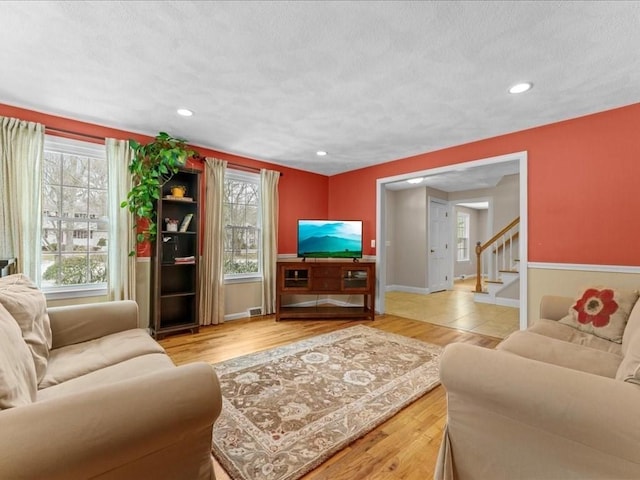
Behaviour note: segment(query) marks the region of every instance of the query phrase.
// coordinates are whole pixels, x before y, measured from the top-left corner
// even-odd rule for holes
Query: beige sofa
[[[434,477],[438,480],[499,479],[538,479],[542,480],[591,479],[640,479],[640,301],[633,305],[619,344],[560,322],[575,302],[572,298],[546,296],[542,299],[541,318],[526,330],[513,333],[494,350],[466,344],[453,344],[446,347],[441,360],[441,380],[447,392],[448,420]]]
[[[131,300],[46,309],[42,293],[22,274],[0,279],[0,478],[15,479],[206,479],[214,479],[211,451],[212,427],[221,410],[221,395],[217,378],[210,364],[198,363],[176,367],[161,347],[142,329],[137,328],[137,304]]]

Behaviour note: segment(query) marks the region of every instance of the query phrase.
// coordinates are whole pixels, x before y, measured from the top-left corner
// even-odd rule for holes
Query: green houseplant
[[[186,162],[187,158],[196,155],[195,151],[187,147],[185,139],[175,138],[164,132],[160,132],[151,143],[141,144],[134,140],[128,141],[134,152],[134,157],[128,167],[132,175],[132,187],[127,195],[127,199],[121,203],[121,208],[128,208],[130,212],[134,213],[140,223],[146,225],[143,231],[138,232],[136,238],[137,243],[155,240],[157,233],[157,221],[155,217],[155,202],[160,198],[162,185],[168,181]],[[134,251],[129,255],[135,255]]]

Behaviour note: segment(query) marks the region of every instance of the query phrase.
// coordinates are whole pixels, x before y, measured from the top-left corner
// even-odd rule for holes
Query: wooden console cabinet
[[[375,314],[375,263],[369,262],[305,262],[298,261],[294,262],[277,262],[276,297],[276,320],[287,319],[327,318],[346,319],[365,319],[374,320]],[[363,305],[355,306],[336,306],[323,299],[312,300],[313,305],[309,305],[307,300],[304,305],[288,305],[283,303],[283,299],[294,295],[310,295],[347,296],[358,295],[363,297]]]

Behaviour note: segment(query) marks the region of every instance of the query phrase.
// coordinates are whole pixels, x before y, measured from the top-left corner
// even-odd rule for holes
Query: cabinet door
[[[342,287],[344,291],[368,291],[370,287],[370,270],[365,267],[342,268]]]
[[[292,290],[308,290],[310,287],[310,271],[308,267],[288,266],[281,266],[281,275],[282,283],[281,287],[283,291]]]

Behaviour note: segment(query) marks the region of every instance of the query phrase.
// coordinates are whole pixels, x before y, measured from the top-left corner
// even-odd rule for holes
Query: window
[[[259,176],[255,174],[227,171],[225,178],[225,197],[223,209],[224,221],[224,268],[225,278],[253,277],[261,275],[260,258],[261,253]]]
[[[75,140],[47,136],[45,141],[42,182],[42,237],[40,286],[46,291],[75,290],[105,288],[107,279],[107,249],[109,222],[108,215],[107,164],[104,146]]]
[[[470,215],[467,213],[457,212],[457,261],[469,261],[469,231]]]

